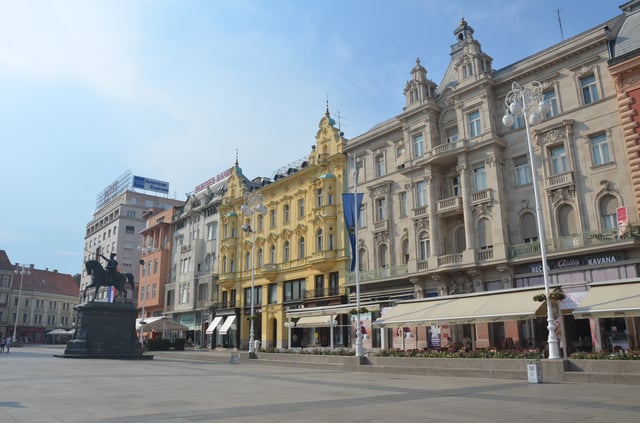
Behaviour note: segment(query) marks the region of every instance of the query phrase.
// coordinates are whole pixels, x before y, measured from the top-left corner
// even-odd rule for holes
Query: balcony
[[[335,260],[337,256],[337,250],[326,250],[322,251],[313,253],[308,262],[315,268],[320,271],[326,271],[331,269],[335,267]]]
[[[446,158],[456,153],[464,147],[464,142],[460,140],[457,141],[441,144],[436,146],[431,150],[427,156],[429,157],[430,161],[436,161],[443,158]]]
[[[463,209],[463,204],[462,197],[458,196],[451,197],[441,200],[437,201],[437,207],[436,211],[438,215],[452,215],[462,213]]]
[[[273,281],[277,275],[278,271],[278,268],[276,264],[268,263],[270,264],[264,264],[262,267],[262,276],[268,280]]]
[[[451,254],[439,256],[437,257],[438,265],[439,267],[443,267],[457,265],[461,264],[463,261],[463,253],[457,253],[455,254]]]
[[[571,172],[567,172],[551,176],[546,178],[546,182],[545,187],[547,190],[551,190],[570,185],[574,185],[573,172],[569,171]]]
[[[472,195],[472,203],[473,205],[485,203],[490,203],[492,200],[491,191],[490,189],[486,189],[481,191],[475,192]]]
[[[180,248],[180,252],[183,253],[187,253],[191,251],[191,246],[190,244],[188,245],[182,245]]]
[[[428,269],[428,260],[424,259],[426,260],[418,260],[417,263],[417,270],[419,271],[423,271]]]
[[[397,277],[408,274],[408,268],[406,264],[402,264],[404,265],[388,266],[383,268],[373,269],[374,270],[359,271],[359,281],[363,282],[384,279]],[[356,272],[350,272],[346,274],[345,285],[354,285],[356,282]]]
[[[640,241],[640,227],[636,226],[631,226],[624,232],[614,229],[587,232],[546,240],[546,253],[553,253],[583,249],[612,246]],[[540,242],[531,242],[527,243],[516,244],[509,246],[509,258],[514,259],[536,256],[540,255]]]
[[[494,257],[494,252],[493,247],[492,247],[481,250],[480,249],[477,253],[477,261],[480,262],[484,262],[492,260]]]
[[[428,208],[429,207],[425,205],[425,206],[418,207],[414,209],[413,208],[414,216],[415,217],[422,217],[427,215]]]

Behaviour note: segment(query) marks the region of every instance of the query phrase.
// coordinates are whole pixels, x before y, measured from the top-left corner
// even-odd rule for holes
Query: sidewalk
[[[473,378],[375,374],[259,365],[229,364],[230,352],[206,351],[160,352],[153,361],[55,358],[52,354],[61,354],[63,347],[48,346],[30,347],[17,348],[0,356],[2,383],[0,390],[0,423],[187,423],[210,422],[238,423],[273,422],[338,422],[342,423],[381,422],[450,422],[511,423],[515,420],[522,422],[640,422],[640,408],[637,391],[629,386],[573,383],[553,384],[530,384],[522,381]]]

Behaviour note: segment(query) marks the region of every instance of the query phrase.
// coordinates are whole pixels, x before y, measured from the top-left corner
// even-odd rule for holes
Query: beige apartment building
[[[345,249],[345,235],[341,196],[345,182],[345,158],[343,151],[344,139],[327,111],[320,121],[315,143],[310,154],[276,171],[273,178],[256,178],[248,182],[237,165],[233,168],[223,203],[219,208],[221,214],[220,255],[218,305],[215,310],[219,322],[217,346],[247,348],[250,336],[252,269],[254,288],[254,313],[255,339],[259,340],[262,347],[343,346],[349,341],[348,309],[344,287],[345,271],[348,253]],[[262,196],[263,212],[256,209],[250,214],[243,214],[242,206],[248,204],[248,196],[258,194]]]
[[[96,209],[92,218],[86,225],[80,290],[80,302],[85,302],[84,293],[87,286],[91,284],[92,278],[85,267],[85,263],[90,260],[99,260],[104,267],[105,261],[101,256],[108,257],[115,252],[118,263],[118,270],[122,273],[132,273],[135,277],[135,282],[137,287],[140,270],[139,261],[142,255],[143,239],[141,232],[146,226],[145,214],[149,211],[170,209],[183,204],[182,201],[168,198],[168,183],[133,175],[131,171],[127,171],[97,195]],[[96,297],[98,301],[110,301],[108,289],[102,288]],[[136,292],[129,287],[127,291],[128,300],[136,298]],[[87,291],[87,296],[93,296],[93,287]]]
[[[355,190],[364,194],[358,235],[359,271],[348,275],[347,284],[353,299],[357,274],[362,300],[376,301],[383,310],[381,320],[373,325],[373,348],[459,347],[468,341],[476,348],[544,348],[547,324],[544,311],[531,297],[543,291],[543,276],[532,177],[539,181],[551,287],[562,289],[567,297],[555,307],[564,351],[611,348],[610,336],[624,334],[629,344],[638,346],[640,302],[634,310],[597,310],[583,302],[595,293],[618,290],[595,286],[629,279],[620,292],[635,292],[639,287],[640,234],[638,230],[637,133],[622,125],[619,106],[631,103],[618,93],[609,68],[609,45],[631,13],[624,14],[503,68],[494,70],[490,53],[484,51],[471,26],[463,18],[453,33],[449,65],[439,84],[429,79],[426,67],[418,59],[403,88],[406,105],[400,113],[345,143],[349,178],[354,165],[359,169]],[[542,84],[542,96],[552,107],[529,131],[537,166],[532,169],[525,126],[521,118],[508,128],[501,123],[507,107],[504,101],[514,82],[529,88],[534,80]],[[483,295],[488,299],[478,311],[455,308]],[[386,308],[411,297],[422,300],[397,305],[385,321]],[[518,303],[517,310],[503,312],[499,304]],[[424,312],[437,303],[441,312]],[[347,190],[353,189],[353,179],[348,180]]]
[[[182,207],[177,208],[171,219],[173,243],[170,258],[171,265],[165,290],[165,314],[187,328],[181,335],[195,346],[205,347],[212,344],[214,326],[208,324],[212,321],[212,311],[216,301],[219,260],[220,207],[224,198],[232,169],[227,169],[197,185]]]

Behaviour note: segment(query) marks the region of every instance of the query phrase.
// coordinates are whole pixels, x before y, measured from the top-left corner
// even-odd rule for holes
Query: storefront
[[[640,279],[635,279],[620,280],[602,283],[591,284],[588,291],[579,305],[573,312],[573,316],[577,319],[587,319],[590,330],[591,345],[594,351],[604,351],[615,352],[632,349],[638,349],[639,345],[640,329]]]

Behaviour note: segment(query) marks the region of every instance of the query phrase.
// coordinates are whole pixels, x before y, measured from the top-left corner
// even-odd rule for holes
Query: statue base
[[[64,354],[55,357],[70,358],[99,358],[122,359],[153,359],[153,355],[143,355],[143,350],[138,341],[135,325],[138,310],[130,303],[117,303],[90,302],[75,306],[77,313],[76,330],[72,340],[68,342]]]

